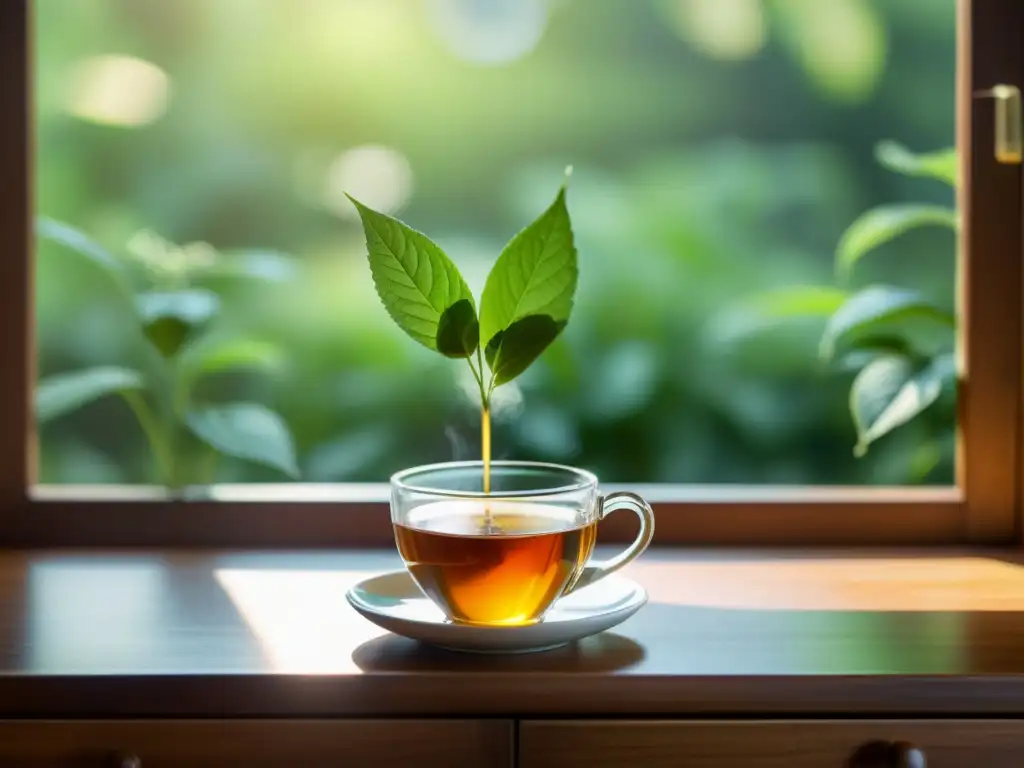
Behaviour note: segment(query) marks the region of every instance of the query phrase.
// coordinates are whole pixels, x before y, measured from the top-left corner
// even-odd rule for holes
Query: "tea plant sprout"
[[[488,277],[478,305],[454,263],[434,241],[400,221],[373,210],[351,197],[363,223],[373,281],[384,307],[398,326],[417,342],[445,356],[466,361],[478,386],[482,410],[486,415],[495,388],[513,380],[525,371],[560,334],[570,318],[577,281],[577,253],[566,201],[567,184],[571,169],[566,169],[566,179],[550,206],[532,223],[513,237],[501,252]]]

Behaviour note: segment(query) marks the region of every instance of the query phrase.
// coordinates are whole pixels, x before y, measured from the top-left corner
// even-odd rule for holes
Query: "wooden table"
[[[7,553],[0,560],[0,765],[64,766],[107,751],[136,750],[146,765],[321,765],[334,759],[385,765],[425,765],[622,766],[701,765],[842,765],[853,749],[872,739],[917,742],[932,765],[985,765],[1024,765],[1024,623],[1024,568],[1018,556],[987,552],[736,553],[651,550],[626,572],[647,587],[652,601],[636,616],[610,632],[553,652],[512,657],[482,657],[431,650],[381,631],[349,609],[342,594],[350,584],[368,574],[400,566],[393,553],[359,552],[315,553]]]

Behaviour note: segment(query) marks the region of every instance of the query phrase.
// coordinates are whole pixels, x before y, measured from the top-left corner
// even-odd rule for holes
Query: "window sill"
[[[1019,652],[1024,620],[1024,557],[1008,552],[691,552],[665,549],[650,551],[627,572],[650,591],[650,604],[613,631],[558,651],[517,657],[477,657],[430,651],[378,629],[354,613],[343,600],[344,588],[365,574],[397,566],[397,557],[387,552],[235,552],[7,553],[0,557],[0,717],[153,716],[422,716],[655,715],[659,716],[847,714],[1016,715],[1024,695],[1024,659]]]
[[[280,549],[391,547],[394,541],[387,507],[388,487],[381,484],[216,485],[186,491],[175,501],[157,487],[80,486],[68,487],[42,486],[31,489],[30,496],[11,508],[0,507],[0,547],[182,547]],[[958,488],[699,486],[698,485],[624,485],[654,503],[657,519],[655,545],[757,546],[951,546],[959,544],[1009,544],[1010,536],[987,531],[970,539],[964,496]],[[630,515],[611,515],[601,526],[602,541],[630,541],[635,535],[635,522]],[[620,485],[603,485],[605,492],[620,489]]]

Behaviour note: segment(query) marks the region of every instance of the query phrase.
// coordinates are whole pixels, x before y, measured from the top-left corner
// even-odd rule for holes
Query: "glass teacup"
[[[453,622],[489,626],[525,625],[539,621],[560,596],[595,582],[629,563],[645,550],[654,536],[653,509],[638,495],[622,492],[600,496],[597,477],[584,470],[552,464],[511,461],[491,462],[491,494],[482,493],[483,462],[471,461],[417,467],[394,474],[391,481],[391,511],[397,546],[410,574],[424,592]],[[626,550],[608,562],[588,564],[597,536],[597,525],[604,516],[619,509],[632,509],[641,520],[639,535]]]

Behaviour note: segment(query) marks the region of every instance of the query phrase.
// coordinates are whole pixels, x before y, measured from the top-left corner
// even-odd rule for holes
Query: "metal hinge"
[[[1022,102],[1020,89],[1015,85],[999,84],[987,90],[978,92],[977,96],[992,97],[995,101],[995,128],[994,153],[998,163],[1020,165],[1024,159],[1024,127],[1022,127]]]

